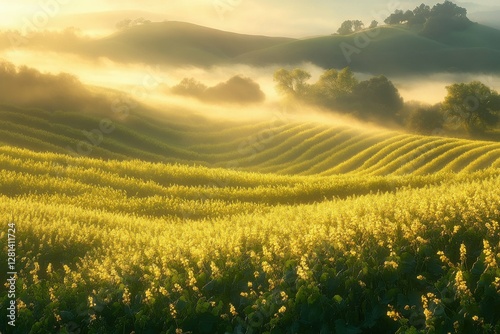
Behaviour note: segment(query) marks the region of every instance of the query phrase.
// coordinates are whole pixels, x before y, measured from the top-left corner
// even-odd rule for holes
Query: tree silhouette
[[[467,10],[464,8],[460,7],[452,2],[447,0],[442,4],[439,4],[439,3],[434,6],[431,11],[431,16],[435,17],[446,18],[444,17],[453,18],[459,18],[466,19],[467,17]]]
[[[426,135],[430,135],[442,129],[444,125],[445,119],[443,113],[437,105],[432,107],[422,107],[415,109],[410,113],[406,122],[407,127],[412,131]]]
[[[402,23],[404,21],[405,15],[403,11],[398,9],[383,21],[389,25],[394,25]]]
[[[373,119],[380,120],[395,120],[398,113],[404,106],[404,102],[397,89],[389,79],[384,76],[377,76],[361,82],[357,85],[353,91],[352,98],[355,108],[361,116],[366,116]]]
[[[352,20],[353,26],[354,33],[355,32],[362,30],[364,27],[364,23],[362,21],[358,20],[354,20],[353,22]]]
[[[422,3],[421,5],[416,7],[413,11],[413,18],[408,22],[410,25],[414,25],[423,24],[428,20],[431,14],[431,7]]]
[[[469,132],[481,131],[490,126],[496,125],[499,119],[498,114],[500,111],[500,97],[498,93],[482,83],[478,81],[473,81],[469,83],[464,83],[454,84],[446,87],[448,93],[442,105],[442,110],[453,118],[458,120],[465,129]]]
[[[409,10],[405,11],[398,9],[396,10],[386,18],[384,22],[389,25],[406,24],[409,26],[423,26],[421,33],[430,37],[439,37],[451,31],[465,29],[472,23],[467,17],[467,10],[457,5],[450,1],[447,0],[442,3],[437,4],[431,8],[428,5],[422,4],[416,7],[413,11]]]
[[[342,23],[340,27],[337,31],[338,34],[343,35],[351,34],[353,31],[353,23],[351,20],[347,20]]]
[[[342,23],[340,28],[337,31],[338,34],[343,35],[347,35],[361,30],[364,28],[364,24],[362,21],[358,20],[347,20]]]

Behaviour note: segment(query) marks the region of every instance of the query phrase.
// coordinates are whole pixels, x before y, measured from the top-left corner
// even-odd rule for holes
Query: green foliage
[[[192,78],[185,78],[178,84],[169,89],[170,92],[179,95],[193,97],[205,102],[217,104],[231,103],[236,104],[247,104],[261,102],[265,99],[265,96],[258,84],[251,79],[237,75],[224,82],[222,82],[212,87],[208,87],[202,83]]]
[[[464,19],[467,18],[467,9],[460,7],[449,0],[445,0],[442,4],[439,3],[434,6],[431,11],[431,16],[442,18],[460,18]]]
[[[347,67],[339,71],[335,69],[330,69],[324,72],[316,83],[312,86],[315,96],[315,102],[320,105],[334,108],[339,105],[338,101],[345,99],[350,95],[358,84],[358,82],[350,68]]]
[[[399,24],[406,20],[404,19],[405,15],[403,10],[398,9],[393,13],[387,18],[386,18],[384,22],[387,24],[392,25]]]
[[[310,85],[305,82],[311,77],[309,73],[299,69],[292,71],[281,69],[274,74],[274,78],[277,83],[276,87],[279,92],[302,101],[308,102],[337,111],[342,111],[355,114],[361,118],[377,121],[395,120],[398,112],[403,108],[403,101],[396,87],[384,76],[374,77],[359,83],[350,68],[347,67],[339,71],[335,69],[329,69],[322,74],[316,83]]]
[[[363,29],[364,25],[362,21],[358,20],[347,20],[342,23],[340,27],[337,31],[338,34],[343,35],[348,35],[359,31]]]
[[[470,26],[471,22],[467,17],[467,10],[457,5],[450,1],[446,0],[442,3],[438,3],[431,8],[424,4],[416,7],[413,11],[409,10],[405,11],[398,9],[384,20],[385,23],[391,25],[406,24],[411,27],[420,27],[420,33],[425,36],[435,39],[441,39],[446,37],[450,32],[463,30]]]
[[[352,98],[353,102],[356,106],[356,110],[360,115],[369,117],[370,119],[375,120],[379,119],[386,120],[395,119],[397,114],[403,107],[403,100],[395,86],[384,76],[379,76],[360,82],[354,89]]]
[[[309,93],[309,86],[306,82],[311,77],[310,73],[298,68],[290,71],[285,69],[277,70],[274,74],[274,80],[276,83],[276,87],[279,92],[286,96],[296,98],[305,98]]]
[[[412,110],[408,116],[406,123],[408,129],[415,132],[428,135],[435,134],[442,130],[445,122],[445,118],[442,112],[439,107],[436,106],[432,107],[420,107]]]
[[[460,122],[468,132],[481,131],[488,127],[494,126],[498,123],[499,117],[498,113],[500,110],[500,98],[499,94],[479,81],[475,81],[468,83],[454,84],[446,87],[448,93],[442,105],[442,110],[446,112]]]

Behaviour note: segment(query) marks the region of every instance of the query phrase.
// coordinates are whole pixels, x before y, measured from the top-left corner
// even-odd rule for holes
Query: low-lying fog
[[[75,75],[83,84],[120,90],[147,104],[161,108],[176,106],[183,109],[188,109],[207,116],[222,116],[234,118],[244,118],[268,115],[269,111],[276,112],[281,98],[276,91],[272,76],[280,66],[257,68],[244,65],[216,67],[211,69],[191,68],[178,68],[154,65],[117,63],[105,58],[93,60],[75,55],[61,54],[53,52],[35,51],[24,49],[8,49],[0,53],[0,58],[19,67],[27,66],[43,73],[57,74],[64,72]],[[405,101],[418,101],[432,104],[442,101],[446,94],[445,86],[454,83],[478,80],[498,91],[500,90],[500,75],[456,74],[446,73],[411,77],[388,77],[398,89]],[[191,78],[200,83],[206,91],[200,95],[181,95],[173,93],[172,88],[180,84],[182,80]],[[248,93],[243,97],[235,96],[229,87],[233,82],[228,81],[238,75],[245,80],[240,83],[249,86]],[[309,72],[312,76],[309,82],[314,83],[325,70],[310,64],[305,64],[287,68],[299,67]],[[355,73],[359,81],[369,79],[371,75],[364,73]],[[343,117],[346,122],[352,123],[352,119]],[[241,98],[244,103],[233,103]],[[315,120],[326,120],[315,115]],[[341,120],[336,116],[337,123]],[[308,110],[309,116],[313,113]]]

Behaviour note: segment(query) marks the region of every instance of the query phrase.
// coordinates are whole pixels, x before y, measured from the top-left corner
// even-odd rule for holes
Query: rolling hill
[[[475,24],[464,31],[456,32],[439,41],[424,37],[415,32],[403,27],[393,26],[386,26],[345,36],[336,35],[293,41],[265,49],[252,52],[237,57],[236,61],[256,65],[283,64],[298,64],[304,62],[311,62],[324,68],[341,68],[349,66],[355,71],[379,74],[396,74],[400,75],[415,73],[450,72],[500,72],[500,66],[497,60],[500,55],[500,31],[495,29]]]
[[[355,71],[379,74],[429,73],[434,72],[500,72],[500,30],[475,23],[465,30],[452,33],[436,40],[428,38],[402,26],[385,26],[344,36],[337,35],[300,39],[254,36],[226,32],[181,22],[163,22],[146,24],[126,29],[103,39],[88,41],[76,51],[93,57],[104,56],[119,61],[208,67],[216,65],[247,64],[256,66],[279,65],[293,65],[309,62],[325,68],[341,68],[349,66]]]
[[[210,66],[228,63],[234,58],[242,54],[266,48],[294,40],[290,38],[256,36],[232,33],[182,22],[170,21],[166,22],[145,24],[120,31],[106,38],[91,42],[87,45],[88,49],[97,55],[105,56],[119,61],[130,62],[138,62],[193,66]]]
[[[456,172],[465,171],[475,171],[483,168],[500,166],[500,143],[494,142],[413,135],[383,130],[369,130],[284,119],[277,122],[271,121],[228,123],[201,118],[197,119],[169,117],[168,121],[149,116],[132,114],[125,120],[113,120],[113,130],[108,134],[98,132],[101,117],[68,112],[46,112],[35,110],[4,107],[0,109],[0,122],[1,142],[5,145],[10,145],[42,152],[47,151],[64,154],[89,156],[94,158],[123,160],[138,159],[154,162],[196,164],[211,167],[227,167],[240,170],[265,173],[300,175],[333,175],[337,174],[396,175],[412,174],[421,175],[442,171]]]

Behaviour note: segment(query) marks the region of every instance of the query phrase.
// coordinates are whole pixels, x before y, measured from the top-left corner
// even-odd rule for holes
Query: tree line
[[[498,125],[500,117],[500,95],[493,89],[478,81],[473,81],[469,83],[457,83],[446,87],[447,95],[443,101],[435,105],[427,105],[412,103],[405,103],[398,90],[392,82],[385,76],[376,76],[360,82],[348,66],[341,70],[329,69],[322,73],[318,80],[314,83],[308,82],[311,77],[310,73],[302,69],[297,68],[292,70],[280,69],[274,73],[274,79],[278,92],[285,97],[294,101],[302,102],[322,108],[351,115],[363,120],[385,124],[389,122],[406,126],[412,131],[425,134],[430,134],[437,130],[444,130],[463,131],[470,134],[486,131]]]
[[[418,30],[420,33],[429,37],[438,37],[451,31],[464,29],[473,23],[467,18],[467,9],[459,6],[447,0],[442,3],[438,3],[432,7],[423,3],[412,10],[405,10],[397,9],[387,17],[384,21],[387,25],[404,25],[410,28]],[[363,30],[365,27],[363,22],[359,20],[345,20],[336,32],[341,35],[346,35]],[[368,29],[376,28],[379,23],[373,19]]]

